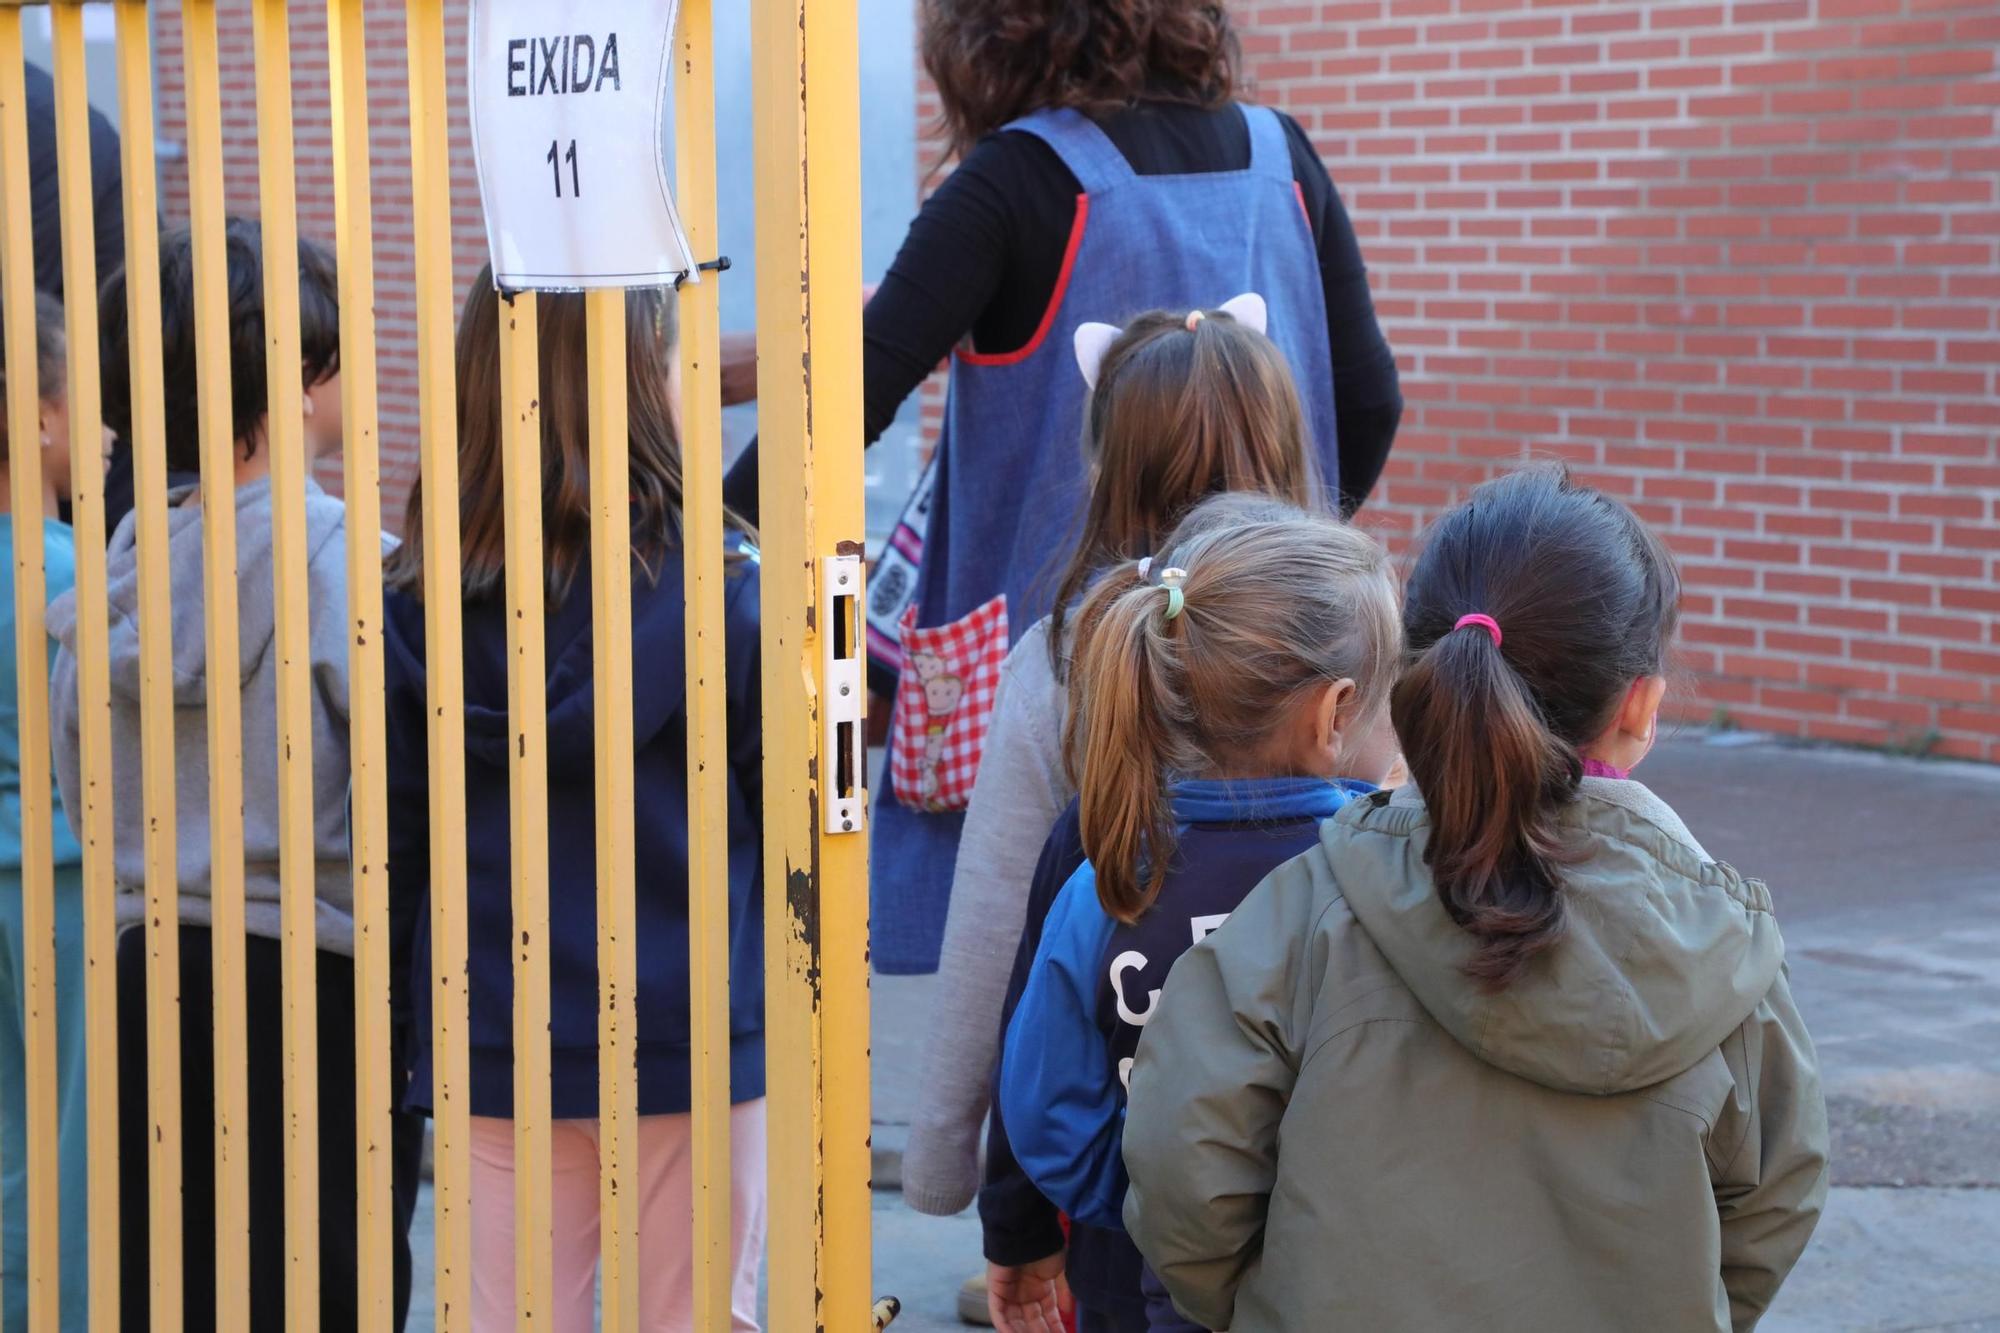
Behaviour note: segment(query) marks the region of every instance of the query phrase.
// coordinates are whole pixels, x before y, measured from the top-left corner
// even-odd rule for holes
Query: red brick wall
[[[2000,761],[2000,83],[1996,0],[1751,0],[1731,5],[1453,0],[1238,0],[1254,96],[1295,113],[1312,131],[1356,219],[1410,404],[1396,454],[1368,518],[1399,542],[1469,484],[1528,458],[1563,458],[1632,501],[1673,540],[1689,575],[1686,659],[1697,685],[1683,711],[1784,733],[1875,744],[1932,744],[1933,752]],[[415,467],[415,399],[402,4],[371,0],[369,48],[385,495],[394,516]],[[328,241],[333,233],[323,5],[292,8],[301,230]],[[256,212],[255,118],[247,2],[223,0],[220,15],[230,207]],[[454,232],[461,289],[484,255],[462,95],[463,3],[453,3],[449,28]],[[155,6],[161,137],[182,138],[178,4]],[[168,215],[185,216],[184,164],[162,163]],[[935,100],[921,87],[917,114],[931,124]]]
[[[1748,0],[1730,4],[1484,0],[1236,0],[1254,97],[1295,114],[1312,133],[1356,221],[1409,406],[1386,479],[1365,516],[1399,545],[1469,485],[1529,459],[1562,459],[1631,502],[1672,541],[1686,572],[1685,660],[1694,682],[1682,714],[1793,735],[2000,761],[2000,149],[1996,0]]]
[[[378,360],[385,524],[400,527],[404,497],[416,473],[417,419],[410,158],[407,113],[408,76],[402,0],[368,0],[368,52]],[[332,247],[334,226],[325,4],[293,3],[290,11],[299,232]],[[259,210],[254,66],[249,0],[219,0],[217,22],[222,85],[226,196],[230,211],[255,217]],[[447,83],[451,101],[451,175],[456,291],[461,294],[486,255],[464,95],[465,2],[446,3]],[[185,127],[179,0],[162,0],[153,6],[158,137],[184,143]],[[171,226],[185,223],[188,211],[185,157],[161,162],[161,204]]]

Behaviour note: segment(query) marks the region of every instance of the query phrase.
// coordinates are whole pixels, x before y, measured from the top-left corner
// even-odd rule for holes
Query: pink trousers
[[[651,1333],[680,1333],[693,1328],[691,1116],[679,1113],[639,1118],[640,1307],[642,1328]],[[554,1274],[551,1333],[588,1333],[595,1328],[599,1233],[598,1121],[556,1120],[552,1132]],[[472,1326],[476,1333],[508,1333],[515,1328],[514,1121],[473,1116],[471,1123]],[[731,1172],[732,1329],[749,1333],[757,1331],[757,1287],[765,1240],[766,1104],[760,1099],[731,1107]]]

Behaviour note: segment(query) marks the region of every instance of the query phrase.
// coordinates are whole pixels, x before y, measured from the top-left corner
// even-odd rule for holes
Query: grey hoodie
[[[351,956],[353,931],[345,804],[349,779],[345,507],[308,479],[306,497],[311,689],[317,947]],[[246,927],[251,934],[274,938],[280,935],[278,748],[271,499],[269,481],[256,481],[236,490],[239,657],[232,670],[241,698]],[[208,667],[205,632],[202,508],[180,502],[193,487],[171,491],[170,535],[176,834],[180,920],[205,925],[211,921],[207,711]],[[133,515],[125,516],[107,549],[115,863],[121,928],[143,919],[144,864],[140,700],[138,566]],[[81,818],[81,791],[75,595],[72,591],[50,604],[47,629],[60,645],[50,686],[58,782],[73,825]]]
[[[1568,932],[1520,981],[1495,996],[1462,973],[1475,941],[1444,912],[1423,859],[1431,826],[1414,791],[1354,802],[1323,827],[1321,845],[1273,872],[1220,928],[1174,967],[1137,1051],[1124,1136],[1128,1229],[1183,1311],[1207,1327],[1245,1332],[1334,1329],[1564,1333],[1628,1328],[1671,1333],[1753,1328],[1808,1241],[1826,1191],[1827,1128],[1812,1046],[1790,997],[1768,890],[1707,857],[1673,812],[1637,782],[1590,779],[1561,819],[1583,859],[1565,868]]]

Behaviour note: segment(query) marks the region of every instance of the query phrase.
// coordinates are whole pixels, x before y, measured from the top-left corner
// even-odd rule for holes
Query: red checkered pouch
[[[889,760],[894,794],[908,807],[935,812],[960,811],[968,805],[993,708],[1001,665],[1010,647],[1005,596],[996,597],[957,622],[934,628],[917,628],[915,606],[906,610],[901,623],[902,668],[899,674]]]

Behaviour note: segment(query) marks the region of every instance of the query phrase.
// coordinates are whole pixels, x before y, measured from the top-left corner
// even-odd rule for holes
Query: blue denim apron
[[[1005,127],[1034,135],[1053,148],[1082,188],[1064,264],[1042,324],[1026,347],[1003,355],[955,351],[931,509],[918,580],[918,626],[947,625],[1004,594],[1010,635],[1015,640],[1050,610],[1054,586],[1079,537],[1087,473],[1081,435],[1086,390],[1074,358],[1074,331],[1091,320],[1119,324],[1146,310],[1208,308],[1252,290],[1268,302],[1270,334],[1292,366],[1330,500],[1337,494],[1337,444],[1324,295],[1316,248],[1293,175],[1286,133],[1275,112],[1245,106],[1251,158],[1245,170],[1150,176],[1137,175],[1102,130],[1075,110],[1036,112]],[[963,814],[922,812],[902,805],[886,786],[875,795],[871,874],[873,963],[884,974],[927,973],[936,970]],[[1019,836],[1039,842],[1049,831],[1022,829]]]

